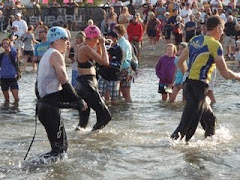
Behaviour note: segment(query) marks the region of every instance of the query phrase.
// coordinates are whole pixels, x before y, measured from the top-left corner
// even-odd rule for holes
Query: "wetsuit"
[[[186,141],[189,141],[195,132],[200,121],[205,131],[205,137],[210,136],[215,134],[215,130],[216,118],[212,110],[210,104],[206,103],[206,99],[208,88],[208,84],[211,79],[211,75],[215,68],[215,64],[214,59],[219,56],[222,56],[223,50],[221,44],[212,37],[210,36],[199,35],[194,37],[188,44],[189,54],[189,60],[188,69],[189,75],[187,80],[185,86],[186,103],[179,126],[177,128],[171,136],[174,139],[178,139],[180,134],[181,138],[186,137]]]
[[[72,87],[68,82],[62,85],[60,83],[57,77],[55,70],[51,65],[49,61],[50,57],[52,53],[56,52],[58,51],[50,47],[43,56],[39,64],[37,80],[37,85],[39,93],[40,98],[37,105],[37,114],[40,121],[46,129],[47,135],[52,149],[49,153],[42,155],[45,157],[56,156],[61,157],[63,153],[67,151],[68,145],[67,138],[63,122],[61,118],[60,112],[60,108],[73,108],[78,109],[80,112],[83,106],[81,98],[76,94]]]
[[[96,130],[101,129],[111,120],[111,115],[100,94],[98,89],[98,85],[97,80],[95,75],[82,75],[78,76],[77,81],[78,81],[76,89],[78,94],[84,99],[88,106],[88,110],[80,112],[80,120],[78,126],[81,128],[86,128],[87,125],[89,120],[90,112],[90,108],[91,108],[96,112],[97,120],[97,121],[92,130],[92,131]],[[79,63],[78,61],[78,68],[90,68],[95,66],[95,65],[94,61],[90,60],[84,63]]]

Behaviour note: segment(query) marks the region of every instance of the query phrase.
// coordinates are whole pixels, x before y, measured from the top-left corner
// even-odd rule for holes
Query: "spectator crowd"
[[[131,62],[134,56],[141,62],[141,47],[147,45],[150,51],[156,50],[156,44],[160,41],[164,41],[168,48],[166,50],[166,57],[172,58],[172,72],[170,76],[174,76],[174,57],[180,54],[177,47],[187,46],[184,44],[196,35],[206,34],[206,25],[207,19],[213,15],[219,16],[224,22],[224,33],[221,40],[224,51],[225,58],[230,59],[234,59],[240,64],[240,19],[238,2],[231,0],[228,4],[224,6],[222,0],[213,0],[209,1],[203,0],[194,1],[182,0],[178,1],[174,0],[166,0],[168,1],[159,0],[154,4],[147,0],[143,3],[131,0],[129,4],[122,7],[120,13],[115,13],[115,8],[109,1],[108,6],[102,8],[104,16],[101,24],[96,24],[91,18],[86,25],[97,25],[101,31],[109,40],[109,53],[118,53],[109,57],[113,58],[118,55],[118,61],[114,61],[118,66],[112,67],[114,71],[102,67],[98,67],[101,85],[101,89],[102,95],[107,99],[112,98],[112,102],[115,103],[119,93],[112,90],[115,89],[120,90],[126,102],[131,102],[130,88],[132,80],[137,72]],[[3,29],[8,35],[11,47],[15,48],[17,62],[23,66],[22,70],[25,70],[28,63],[32,63],[33,71],[37,71],[37,65],[44,53],[49,47],[46,37],[48,29],[47,25],[43,21],[39,21],[35,26],[26,23],[22,14],[23,6],[20,1],[6,0],[0,4],[1,8],[0,15]],[[69,47],[68,51],[65,54],[65,60],[73,62],[73,77],[78,77],[76,63],[78,56],[76,53],[85,36],[83,32],[79,32],[73,39],[76,39]],[[66,13],[74,13],[74,8],[79,5],[72,0],[62,6],[68,8]],[[46,7],[55,8],[62,7],[56,0],[51,0]],[[27,7],[34,7],[40,9],[41,7],[38,0],[31,0]],[[109,94],[108,84],[102,79],[111,81],[113,87]],[[71,36],[68,24],[62,25],[66,29],[70,40]],[[173,87],[175,79],[171,77],[167,84]],[[116,45],[119,45],[123,54],[119,53],[116,49],[118,49]],[[143,42],[144,34],[147,38],[147,42]],[[172,53],[167,53],[168,49],[172,49]],[[164,95],[163,100],[168,99]],[[169,100],[174,101],[175,97]],[[110,79],[110,74],[114,77]],[[160,88],[159,93],[163,90]],[[75,79],[73,78],[73,86]]]

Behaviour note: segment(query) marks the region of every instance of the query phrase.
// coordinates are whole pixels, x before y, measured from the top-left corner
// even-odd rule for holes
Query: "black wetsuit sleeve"
[[[79,97],[73,87],[69,82],[64,83],[66,84],[62,84],[62,88],[63,88],[61,93],[63,97],[62,96],[63,100],[63,101],[72,102],[76,101],[80,98]]]
[[[75,109],[82,110],[83,106],[84,107],[82,98],[79,96],[78,95],[72,85],[68,82],[66,82],[66,83],[62,85],[62,88],[60,101],[59,108],[71,108]]]

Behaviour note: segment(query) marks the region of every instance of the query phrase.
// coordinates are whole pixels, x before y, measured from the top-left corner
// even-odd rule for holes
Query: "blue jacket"
[[[7,79],[12,78],[16,78],[17,76],[17,72],[16,68],[12,62],[10,58],[9,54],[5,54],[4,52],[4,56],[3,54],[1,61],[0,59],[1,63],[1,66],[0,77],[3,78]],[[17,53],[14,47],[11,47],[11,51],[10,52],[12,55],[16,63],[16,61]]]

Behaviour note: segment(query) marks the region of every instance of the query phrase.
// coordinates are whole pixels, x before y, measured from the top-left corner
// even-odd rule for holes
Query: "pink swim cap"
[[[95,25],[90,25],[84,29],[85,35],[86,33],[86,38],[91,39],[99,36],[101,33],[100,29]]]

